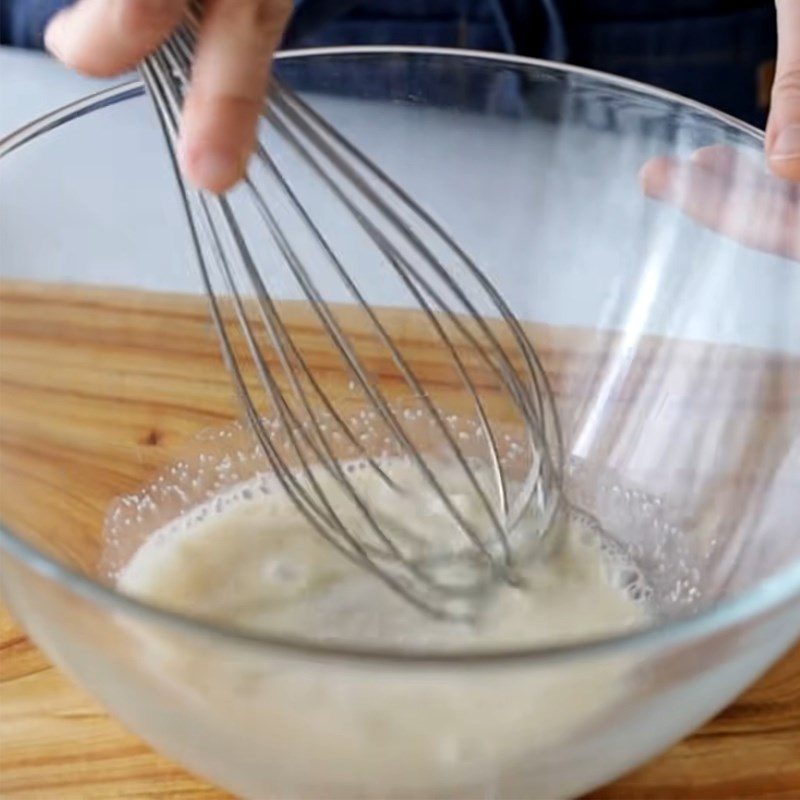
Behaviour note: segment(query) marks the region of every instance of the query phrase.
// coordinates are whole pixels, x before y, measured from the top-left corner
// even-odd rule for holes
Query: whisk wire
[[[442,586],[416,564],[401,559],[381,564],[374,561],[376,554],[354,537],[332,509],[295,440],[294,449],[300,456],[305,477],[310,480],[317,496],[328,509],[320,508],[272,440],[253,401],[237,359],[232,355],[234,351],[208,268],[195,218],[190,209],[194,198],[200,205],[207,235],[212,243],[216,264],[224,274],[229,271],[219,239],[212,222],[207,200],[199,193],[189,191],[182,180],[175,156],[171,150],[171,159],[187,214],[193,247],[197,256],[202,278],[209,298],[211,313],[220,340],[223,353],[233,378],[234,386],[246,417],[282,488],[316,531],[347,558],[378,577],[409,602],[426,613],[443,618],[463,618],[469,616],[461,607],[448,604],[449,599],[463,594],[458,586]],[[142,65],[142,72],[155,99],[165,134],[173,141],[177,135],[177,109],[157,69],[151,63]],[[276,391],[276,404],[280,412],[286,413],[286,405]],[[404,571],[412,575],[416,582],[411,585]],[[420,584],[430,591],[428,595],[419,591]],[[270,376],[266,381],[274,387],[274,381]],[[240,322],[243,326],[248,324],[245,316]],[[397,551],[393,543],[389,541],[391,551]],[[286,430],[291,435],[292,425]]]
[[[382,520],[339,461],[334,439],[338,433],[392,492],[406,491],[388,474],[323,387],[285,323],[228,197],[211,195],[191,189],[181,178],[174,152],[181,106],[188,87],[202,4],[192,2],[185,25],[141,66],[142,77],[155,103],[167,141],[200,270],[223,355],[248,422],[281,487],[311,525],[346,557],[370,571],[419,609],[442,618],[466,618],[474,612],[461,602],[483,596],[495,580],[515,581],[510,535],[532,503],[542,511],[541,536],[552,525],[560,500],[562,441],[551,389],[540,360],[518,321],[490,281],[437,221],[306,102],[276,80],[264,110],[264,120],[349,215],[399,280],[446,354],[472,406],[487,453],[494,489],[492,498],[476,474],[444,411],[438,407],[425,384],[274,158],[259,141],[251,170],[242,185],[275,249],[357,388],[399,452],[417,469],[431,493],[472,548],[426,554],[421,537],[398,519]],[[435,432],[449,460],[458,465],[485,517],[483,534],[455,502],[366,365],[322,293],[264,191],[257,184],[258,169],[272,183],[365,319]],[[498,434],[464,357],[468,354],[485,367],[522,420],[530,461],[512,507]],[[259,410],[240,362],[222,300],[227,303],[285,443],[280,447]],[[524,367],[519,373],[485,316],[453,271],[457,263],[504,325]],[[345,522],[316,474],[317,463],[330,476],[364,523],[355,530]],[[441,564],[465,559],[482,566],[464,581],[438,569]],[[295,403],[284,392],[264,351],[272,352]],[[255,321],[244,296],[252,297]],[[435,250],[443,247],[448,263]]]
[[[496,444],[483,407],[478,396],[470,382],[457,351],[445,334],[427,302],[409,276],[409,272],[420,280],[419,275],[374,225],[326,175],[313,155],[297,141],[288,126],[281,122],[275,125],[276,129],[296,145],[318,174],[344,203],[392,263],[447,347],[465,387],[475,403],[478,416],[491,450],[493,469],[504,515],[507,510],[507,493]],[[332,251],[325,247],[337,271],[360,306],[365,309],[381,340],[388,348],[395,363],[415,396],[419,398],[436,424],[489,518],[502,554],[505,569],[511,567],[511,554],[504,527],[492,504],[467,463],[464,453],[458,446],[441,413],[430,400],[421,383],[395,343]],[[355,368],[359,383],[420,469],[461,530],[488,557],[492,557],[489,549],[473,526],[466,520],[406,435],[387,402],[365,377],[363,369]],[[311,283],[298,259],[293,255],[262,196],[249,178],[246,183],[258,208],[273,233],[283,240],[283,245],[279,244],[294,274],[317,313],[324,305],[309,292]],[[280,179],[295,207],[302,214],[317,240],[324,243],[324,239],[305,211],[269,156],[259,146],[259,154]],[[321,319],[329,334],[334,334],[330,314]],[[344,352],[350,369],[356,365],[349,346]],[[345,340],[339,330],[334,336],[341,345]],[[182,84],[186,82],[186,73],[181,71]],[[288,375],[292,373],[284,361],[283,366]],[[172,68],[181,70],[173,58]],[[460,323],[445,305],[451,317]],[[189,55],[184,44],[184,56]],[[276,347],[281,355],[284,348]]]

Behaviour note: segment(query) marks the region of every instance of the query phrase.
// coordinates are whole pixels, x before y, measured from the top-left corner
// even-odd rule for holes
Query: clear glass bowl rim
[[[326,643],[294,636],[250,633],[169,610],[127,596],[58,561],[16,535],[0,521],[0,550],[23,562],[31,570],[105,610],[198,636],[216,639],[250,650],[281,651],[288,655],[308,656],[323,660],[364,662],[430,668],[439,666],[480,667],[520,664],[525,666],[587,658],[630,650],[669,647],[701,639],[758,617],[800,599],[800,561],[793,563],[737,595],[691,616],[658,623],[641,630],[555,645],[470,651],[402,650],[398,648]],[[299,49],[277,53],[278,60],[359,56],[430,56],[477,60],[591,78],[611,88],[623,89],[699,111],[752,137],[754,144],[763,142],[765,133],[753,126],[696,101],[636,81],[580,67],[514,55],[431,47],[349,46]],[[85,114],[145,93],[140,80],[133,80],[83,97],[36,119],[0,140],[0,159],[39,136]]]

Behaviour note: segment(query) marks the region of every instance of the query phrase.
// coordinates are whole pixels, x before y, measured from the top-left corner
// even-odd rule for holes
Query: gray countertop
[[[642,198],[635,175],[650,152],[639,142],[621,148],[609,135],[578,128],[560,135],[556,144],[543,123],[521,127],[495,121],[438,116],[434,112],[385,106],[379,113],[363,115],[346,132],[382,164],[402,163],[403,184],[450,227],[455,226],[461,243],[480,263],[493,263],[492,276],[520,316],[560,324],[625,327],[634,337],[647,332],[800,351],[800,265],[749,251],[698,227],[670,209]],[[122,284],[167,290],[196,291],[198,284],[168,164],[154,119],[141,99],[99,113],[92,123],[71,123],[58,131],[59,146],[33,144],[9,156],[10,166],[0,165],[0,274],[15,277]],[[53,108],[120,80],[101,82],[73,75],[44,55],[0,48],[0,136]],[[413,157],[393,151],[397,138],[385,134],[402,126],[404,142],[413,144]],[[346,117],[347,100],[322,101],[334,122]],[[356,271],[370,269],[354,244],[349,259]],[[382,281],[370,281],[374,301],[392,302],[393,296],[382,296]],[[470,201],[453,206],[452,192]],[[540,168],[544,149],[548,167],[544,175]],[[121,164],[113,176],[107,165]],[[119,223],[122,212],[130,224]]]

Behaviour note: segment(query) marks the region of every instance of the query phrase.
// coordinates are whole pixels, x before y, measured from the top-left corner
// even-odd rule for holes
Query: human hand
[[[789,180],[800,181],[800,0],[777,0],[778,28],[778,51],[775,82],[773,86],[771,110],[767,128],[766,149],[770,166],[776,175]]]
[[[292,0],[206,0],[190,87],[183,107],[178,154],[182,170],[197,187],[220,193],[232,187],[244,174],[248,158],[255,147],[257,121],[263,106],[272,55],[279,44],[293,6]],[[46,47],[67,66],[92,76],[110,76],[129,70],[164,41],[181,21],[187,0],[81,0],[58,14],[51,20],[45,34]]]
[[[646,194],[675,205],[701,224],[756,249],[800,260],[800,0],[777,0],[779,42],[778,57],[765,145],[767,163],[774,176],[766,175],[761,166],[733,148],[719,145],[701,149],[688,159],[656,158],[647,163],[640,176]]]
[[[767,174],[755,158],[726,145],[716,145],[698,150],[689,159],[655,158],[646,164],[640,176],[646,195],[673,204],[699,223],[749,247],[800,261],[800,183],[784,180]]]

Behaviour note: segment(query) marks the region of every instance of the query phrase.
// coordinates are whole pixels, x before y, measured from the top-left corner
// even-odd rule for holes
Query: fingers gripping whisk
[[[302,98],[275,80],[265,106],[258,145],[243,184],[223,197],[195,190],[177,176],[221,349],[248,422],[277,481],[314,529],[338,550],[426,612],[446,618],[472,617],[478,600],[498,581],[515,581],[514,564],[553,527],[560,502],[562,447],[554,400],[545,372],[521,324],[483,273],[433,217]],[[174,158],[178,121],[192,66],[200,9],[193,5],[183,26],[140,67]],[[377,480],[378,492],[355,479],[355,470],[368,470]],[[332,378],[337,374],[347,376],[347,391]],[[449,483],[458,474],[457,490]]]

